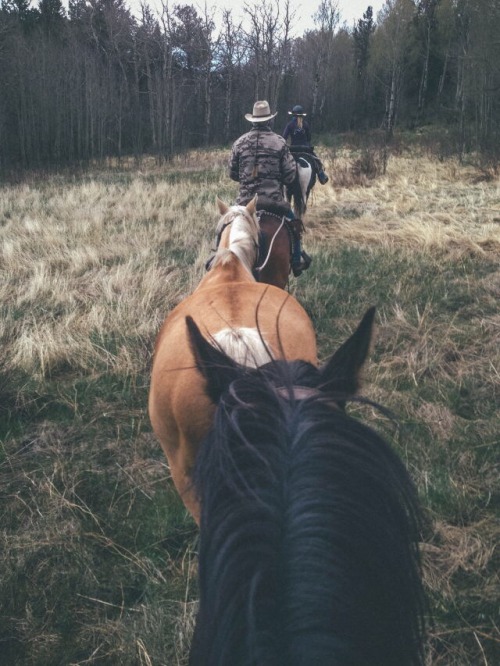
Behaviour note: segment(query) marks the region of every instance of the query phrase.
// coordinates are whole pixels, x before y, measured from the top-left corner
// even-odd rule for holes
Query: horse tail
[[[190,659],[191,666],[301,666],[305,664],[411,666],[423,664],[424,605],[420,580],[418,545],[420,518],[416,492],[403,464],[385,441],[371,429],[319,398],[294,401],[292,387],[287,398],[266,383],[265,370],[256,370],[233,382],[218,404],[213,429],[203,443],[197,459],[194,479],[202,509],[199,556],[200,607]],[[283,385],[291,387],[292,381],[284,376]]]

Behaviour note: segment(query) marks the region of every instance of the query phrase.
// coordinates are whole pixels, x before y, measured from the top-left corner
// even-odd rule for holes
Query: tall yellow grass
[[[182,156],[162,168],[145,159],[139,169],[132,164],[78,178],[59,176],[39,177],[19,186],[0,186],[0,361],[7,370],[30,376],[41,386],[53,378],[112,373],[147,380],[154,338],[165,316],[200,280],[213,243],[218,214],[215,202],[217,195],[229,203],[235,200],[237,186],[226,178],[224,151],[198,151]],[[345,150],[329,155],[327,150],[322,156],[331,183],[316,186],[305,219],[304,247],[312,254],[326,255],[341,245],[365,247],[370,253],[383,249],[413,258],[420,254],[436,262],[452,259],[457,265],[472,257],[492,264],[500,258],[500,180],[481,181],[472,167],[403,154],[390,157],[386,174],[361,183],[353,177],[349,186],[335,187],[335,170],[349,173],[353,154]],[[472,334],[462,346],[455,316],[437,321],[429,305],[404,308],[398,300],[402,276],[394,276],[394,301],[379,309],[378,337],[386,352],[370,372],[369,396],[385,404],[398,404],[428,429],[429,436],[411,470],[424,497],[431,486],[437,451],[454,463],[450,475],[456,496],[466,505],[474,496],[494,494],[499,472],[489,461],[476,470],[469,451],[455,451],[455,438],[472,424],[452,411],[444,394],[425,399],[394,388],[403,379],[419,387],[431,371],[437,373],[436,390],[446,383],[460,385],[465,376],[480,376],[487,386],[498,385],[500,377],[500,313],[492,307],[500,302],[500,269],[488,272],[474,286],[488,308],[470,306]],[[439,518],[425,552],[427,587],[452,605],[456,572],[482,571],[491,567],[498,532],[490,518],[460,526]],[[152,496],[159,478],[164,484],[166,472],[148,459],[155,444],[149,431],[138,434],[125,452],[119,435],[108,446],[120,458],[123,472],[135,479],[130,504],[141,491]],[[175,602],[177,664],[185,663],[195,607],[188,589],[184,601]],[[31,518],[34,527],[41,496],[56,514],[65,505],[68,488],[55,487],[48,476],[38,490],[33,479]],[[300,300],[326,308],[328,299],[343,297],[326,293],[320,282],[307,273],[289,284]],[[430,657],[433,664],[470,666],[448,641],[446,629],[434,635],[441,648]],[[335,321],[335,336],[343,340],[358,316],[358,311],[349,319]],[[122,418],[145,423],[146,387],[143,403]],[[150,663],[149,647],[138,637],[135,644],[139,663]],[[37,527],[42,539],[58,538],[55,521]],[[490,438],[491,424],[481,417],[474,421],[475,432]],[[180,568],[192,587],[194,566],[188,555]],[[50,425],[36,425],[38,437],[51,442]],[[491,575],[482,592],[488,597],[499,591]],[[331,340],[320,334],[320,347],[329,353]],[[9,461],[13,468],[19,454],[15,440]],[[66,462],[66,451],[61,447],[61,470]],[[484,637],[473,628],[481,649]],[[142,459],[134,447],[141,445],[144,450]],[[113,418],[122,417],[115,404]],[[75,489],[81,479],[74,470]],[[21,469],[20,476],[37,477]],[[60,400],[70,400],[67,390]],[[149,623],[156,618],[145,614]]]
[[[476,169],[452,163],[444,163],[421,156],[416,160],[414,156],[402,157],[390,157],[386,174],[370,181],[365,180],[362,186],[355,186],[338,188],[315,186],[306,225],[311,229],[311,240],[322,242],[334,242],[337,238],[350,243],[375,244],[403,248],[415,251],[442,250],[456,255],[474,253],[487,255],[500,253],[500,179],[479,183]],[[326,161],[326,170],[334,174],[336,169],[349,170],[352,158],[349,152],[343,151]]]

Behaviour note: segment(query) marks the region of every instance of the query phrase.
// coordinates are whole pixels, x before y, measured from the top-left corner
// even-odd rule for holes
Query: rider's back
[[[237,200],[238,205],[246,205],[257,193],[259,204],[280,205],[285,203],[282,186],[293,182],[296,172],[296,164],[294,159],[291,155],[285,140],[266,126],[255,127],[235,141],[232,148],[229,167],[230,178],[240,183],[240,188]]]

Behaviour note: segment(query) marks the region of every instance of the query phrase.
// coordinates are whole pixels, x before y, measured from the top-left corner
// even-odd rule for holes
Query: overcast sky
[[[338,5],[341,16],[341,23],[345,21],[349,26],[363,15],[369,5],[373,7],[375,17],[383,5],[385,0],[375,0],[371,3],[370,0],[338,0]],[[296,14],[295,22],[297,34],[302,34],[305,30],[314,28],[314,23],[312,17],[320,4],[320,0],[291,0],[291,8]],[[216,13],[221,14],[223,8],[232,9],[235,17],[238,15],[242,16],[245,4],[251,7],[258,6],[258,0],[207,0],[207,7],[216,7]],[[202,10],[205,5],[204,0],[193,0],[193,5]]]
[[[373,6],[374,18],[384,4],[384,0],[337,0],[341,16],[341,24],[345,21],[350,28],[354,21],[361,18],[369,5]],[[312,16],[320,5],[320,0],[291,0],[291,7],[295,14],[295,36],[301,36],[306,30],[315,28]],[[232,9],[234,20],[243,17],[243,8],[246,4],[251,7],[258,6],[258,0],[207,0],[206,4],[209,10],[213,7],[215,11],[214,16],[216,23],[221,16],[223,9]],[[205,0],[169,0],[170,7],[176,4],[193,4],[200,14],[204,14]],[[125,0],[126,4],[136,13],[140,7],[141,0]],[[161,0],[145,0],[147,4],[153,9],[161,6]]]

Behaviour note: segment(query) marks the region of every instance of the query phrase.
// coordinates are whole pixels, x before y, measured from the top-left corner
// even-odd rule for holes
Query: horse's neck
[[[229,229],[227,244],[227,248],[233,253],[246,268],[251,273],[257,257],[257,252],[258,248],[257,239],[252,236],[248,228],[248,223],[243,220],[236,218]]]
[[[255,279],[252,273],[239,259],[233,252],[228,249],[221,249],[216,256],[213,266],[204,276],[198,286],[196,290],[208,287],[214,287],[224,283],[245,282],[254,282]]]

